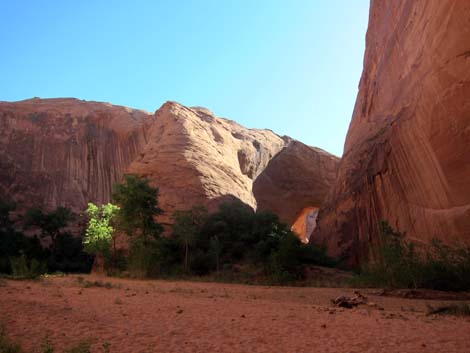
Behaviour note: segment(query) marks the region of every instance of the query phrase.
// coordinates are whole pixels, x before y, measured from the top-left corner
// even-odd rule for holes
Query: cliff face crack
[[[466,59],[470,57],[470,50],[468,50],[456,56],[459,57],[464,57]]]

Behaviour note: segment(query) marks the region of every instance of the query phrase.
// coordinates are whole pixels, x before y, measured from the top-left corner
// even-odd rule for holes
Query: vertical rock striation
[[[160,188],[160,207],[165,211],[158,221],[170,225],[173,212],[201,204],[213,211],[221,202],[237,199],[256,210],[258,198],[263,208],[279,213],[282,220],[291,224],[304,207],[320,204],[336,173],[337,158],[321,150],[309,147],[288,138],[282,138],[269,130],[248,129],[233,121],[217,117],[207,109],[198,107],[189,108],[174,102],[167,102],[154,114],[104,103],[88,102],[72,99],[34,99],[15,103],[0,102],[0,194],[12,198],[25,208],[35,205],[51,209],[60,205],[69,207],[78,212],[83,211],[89,201],[103,203],[111,200],[112,186],[126,173],[136,174],[147,178],[152,185]],[[257,186],[255,195],[252,188],[255,182]]]
[[[372,0],[363,71],[356,103],[335,185],[320,213],[317,231],[312,238],[317,242],[326,242],[332,254],[348,256],[351,264],[358,263],[366,255],[370,244],[376,241],[378,221],[384,219],[412,240],[425,243],[436,237],[446,242],[470,240],[470,2],[465,0],[402,0],[396,1]]]
[[[64,204],[76,211],[82,211],[89,200],[101,203],[109,201],[113,183],[119,180],[126,169],[146,144],[147,140],[147,127],[153,119],[152,115],[145,112],[103,103],[87,102],[74,99],[33,99],[14,103],[0,102],[0,194],[12,197],[23,207],[42,206],[50,209]]]

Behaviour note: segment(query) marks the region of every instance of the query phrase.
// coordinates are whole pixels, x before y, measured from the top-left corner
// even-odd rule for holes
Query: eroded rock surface
[[[156,113],[156,121],[149,131],[150,137],[149,142],[139,157],[130,166],[128,171],[146,177],[156,186],[160,187],[160,204],[166,213],[160,217],[163,222],[171,222],[171,215],[175,210],[188,208],[196,204],[206,205],[210,210],[214,210],[221,202],[236,198],[256,209],[256,202],[252,192],[253,179],[265,168],[269,161],[284,145],[283,139],[269,130],[248,129],[230,120],[219,118],[206,109],[196,108],[189,108],[174,102],[166,102]]]
[[[14,103],[0,102],[0,195],[10,197],[17,201],[20,207],[41,206],[51,209],[63,204],[77,212],[82,211],[89,200],[101,203],[109,201],[113,183],[119,180],[125,170],[147,143],[147,129],[154,119],[152,115],[145,112],[105,103],[87,102],[75,99],[33,99]]]
[[[335,179],[339,162],[338,158],[318,148],[311,147],[297,141],[286,139],[286,145],[269,163],[266,168],[255,181],[253,191],[260,210],[269,210],[278,214],[281,220],[287,224],[292,225],[300,217],[307,217],[307,213],[303,214],[303,209],[308,207],[319,208],[322,204]],[[302,232],[301,237],[307,236]]]
[[[312,238],[319,242],[326,241],[332,254],[349,256],[351,263],[358,263],[377,239],[377,225],[383,218],[413,241],[427,243],[434,237],[447,242],[470,241],[470,16],[470,2],[465,0],[404,0],[398,1],[376,0],[371,2],[371,7],[364,65],[358,96],[335,186],[319,216],[318,230]]]
[[[196,107],[190,108],[174,102],[167,102],[154,114],[108,104],[70,99],[34,99],[15,103],[0,102],[0,193],[13,198],[26,208],[33,205],[53,208],[59,205],[70,207],[77,212],[83,211],[89,201],[102,203],[110,200],[113,184],[120,180],[124,173],[134,173],[148,178],[151,184],[160,188],[160,206],[165,212],[158,221],[170,224],[173,211],[201,204],[213,210],[222,202],[237,198],[253,208],[257,208],[257,198],[263,208],[279,213],[281,219],[291,225],[304,207],[320,204],[333,179],[338,159],[321,150],[309,147],[288,138],[282,138],[269,130],[247,129],[233,121],[217,117],[207,109]],[[253,195],[253,184],[256,180],[257,190]]]

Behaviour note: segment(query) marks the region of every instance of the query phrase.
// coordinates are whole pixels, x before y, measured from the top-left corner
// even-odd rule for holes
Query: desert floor
[[[25,351],[36,351],[47,335],[59,352],[84,340],[92,341],[93,352],[104,352],[102,345],[109,344],[109,352],[311,352],[470,352],[470,319],[450,316],[426,316],[426,303],[437,305],[441,302],[375,296],[369,291],[362,291],[383,310],[366,306],[353,309],[334,308],[329,300],[340,295],[352,295],[353,289],[270,287],[194,282],[142,281],[91,276],[50,277],[41,281],[1,281],[0,286],[0,320],[10,338],[21,343]],[[87,283],[98,280],[111,283],[107,287],[87,286]]]

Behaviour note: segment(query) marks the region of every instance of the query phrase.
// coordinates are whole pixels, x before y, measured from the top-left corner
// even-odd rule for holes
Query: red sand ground
[[[5,281],[0,284],[0,319],[12,339],[20,342],[26,351],[38,348],[47,334],[56,348],[56,353],[85,339],[93,341],[93,352],[103,352],[102,343],[110,343],[110,352],[290,352],[470,352],[470,319],[458,317],[430,317],[425,315],[427,301],[373,296],[368,297],[386,310],[366,308],[348,309],[332,308],[329,299],[353,293],[353,289],[269,287],[190,282],[142,281],[84,276],[85,281],[99,280],[112,283],[114,288],[92,287],[84,288],[74,276],[49,278],[41,281]]]

